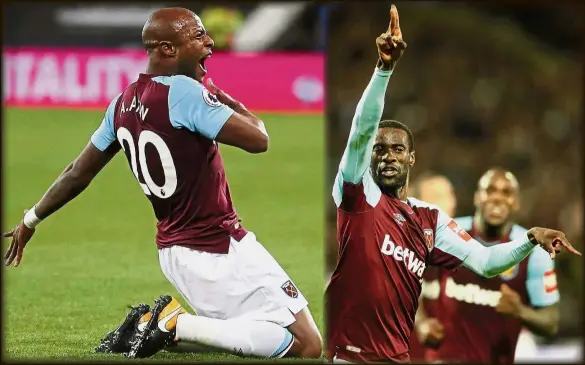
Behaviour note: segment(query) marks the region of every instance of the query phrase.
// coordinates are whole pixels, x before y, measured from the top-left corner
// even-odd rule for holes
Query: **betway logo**
[[[391,240],[389,235],[385,235],[385,237],[381,247],[381,252],[386,255],[393,257],[397,261],[402,261],[407,266],[408,270],[417,275],[421,281],[426,266],[424,262],[415,257],[415,253],[411,251],[407,248],[397,245]]]
[[[448,278],[446,282],[445,293],[447,297],[453,299],[471,304],[494,307],[496,307],[502,294],[498,291],[488,290],[482,288],[478,285],[474,284],[457,284],[452,278]]]

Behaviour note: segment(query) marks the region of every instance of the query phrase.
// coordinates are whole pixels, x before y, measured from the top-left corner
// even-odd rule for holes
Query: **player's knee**
[[[317,332],[310,336],[306,338],[306,339],[302,344],[301,352],[300,353],[300,357],[305,358],[318,358],[322,355],[323,347],[323,342],[320,334]]]

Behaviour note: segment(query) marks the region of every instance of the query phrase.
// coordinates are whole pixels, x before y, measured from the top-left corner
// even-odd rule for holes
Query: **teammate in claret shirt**
[[[497,276],[489,279],[479,276],[465,267],[456,272],[442,271],[438,281],[424,284],[440,288],[439,300],[430,302],[417,313],[417,322],[431,316],[425,310],[430,306],[434,316],[444,327],[443,338],[437,350],[427,348],[425,360],[449,362],[513,363],[516,348],[522,327],[526,327],[534,333],[545,336],[554,335],[558,327],[559,313],[557,304],[560,298],[554,268],[554,262],[542,248],[535,248],[528,258]],[[520,209],[518,181],[511,172],[496,167],[487,171],[479,181],[474,200],[477,209],[474,216],[462,217],[455,219],[459,226],[468,231],[472,237],[485,246],[497,245],[523,237],[527,230],[514,223],[511,216]]]
[[[101,124],[83,151],[65,170],[38,203],[25,214],[23,221],[4,237],[14,238],[6,256],[6,264],[20,265],[23,250],[39,223],[81,193],[119,151],[123,150],[131,171],[152,207],[158,221],[156,239],[159,261],[163,273],[198,315],[187,313],[177,299],[164,295],[157,299],[153,307],[143,304],[132,309],[120,327],[108,334],[97,350],[103,352],[125,353],[130,357],[148,357],[179,342],[187,342],[241,355],[278,358],[285,356],[316,358],[322,354],[321,336],[309,310],[307,301],[284,270],[257,240],[254,234],[243,227],[232,202],[218,143],[235,146],[251,153],[265,152],[268,147],[268,136],[263,122],[232,97],[209,82],[209,90],[200,83],[207,72],[206,62],[212,54],[213,42],[197,14],[182,8],[166,8],[153,12],[142,30],[142,41],[148,55],[148,69],[110,103]],[[132,218],[128,217],[128,229],[132,231]]]
[[[390,24],[387,31],[376,39],[379,57],[375,71],[357,106],[348,142],[340,164],[332,192],[337,211],[338,261],[326,291],[326,340],[327,358],[334,362],[409,362],[409,340],[414,323],[423,274],[428,264],[454,270],[462,265],[483,277],[493,277],[517,265],[540,245],[553,257],[564,249],[579,254],[569,243],[562,232],[543,228],[532,228],[511,242],[487,247],[475,240],[450,217],[436,206],[406,196],[409,173],[415,162],[415,147],[412,134],[406,125],[394,120],[381,121],[386,88],[399,60],[406,48],[400,28],[397,8],[392,6],[390,12]]]

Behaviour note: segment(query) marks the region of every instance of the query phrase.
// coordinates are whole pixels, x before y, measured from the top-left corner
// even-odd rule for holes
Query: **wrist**
[[[37,225],[41,223],[43,221],[36,214],[36,205],[26,212],[24,217],[23,220],[23,224],[30,229],[34,229]]]
[[[379,58],[376,66],[377,68],[378,69],[382,71],[391,72],[393,71],[398,60],[393,60],[389,62],[385,62],[380,58]]]
[[[522,322],[526,319],[529,308],[521,303],[520,303],[516,310],[512,314],[512,316]]]
[[[391,63],[387,63],[385,62],[380,58],[379,58],[376,66],[379,70],[384,71],[390,71],[392,70],[392,66]]]
[[[539,245],[539,243],[535,237],[534,233],[533,233],[532,229],[531,229],[527,231],[526,235],[527,239],[532,245],[537,246]]]

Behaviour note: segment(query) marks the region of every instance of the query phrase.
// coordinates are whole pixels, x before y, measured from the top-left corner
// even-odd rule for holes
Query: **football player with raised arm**
[[[454,270],[462,265],[481,276],[493,277],[518,264],[540,245],[553,257],[564,249],[579,255],[561,232],[539,227],[532,228],[516,239],[505,244],[486,247],[472,238],[450,217],[436,206],[405,195],[410,170],[415,162],[415,146],[412,134],[405,124],[390,120],[381,121],[387,85],[406,47],[401,31],[397,8],[391,5],[389,29],[376,39],[379,58],[372,77],[357,106],[345,151],[341,160],[332,193],[337,209],[338,242],[339,247],[337,264],[325,294],[326,324],[326,353],[329,360],[347,362],[409,362],[409,340],[414,324],[423,273],[428,264]]]

